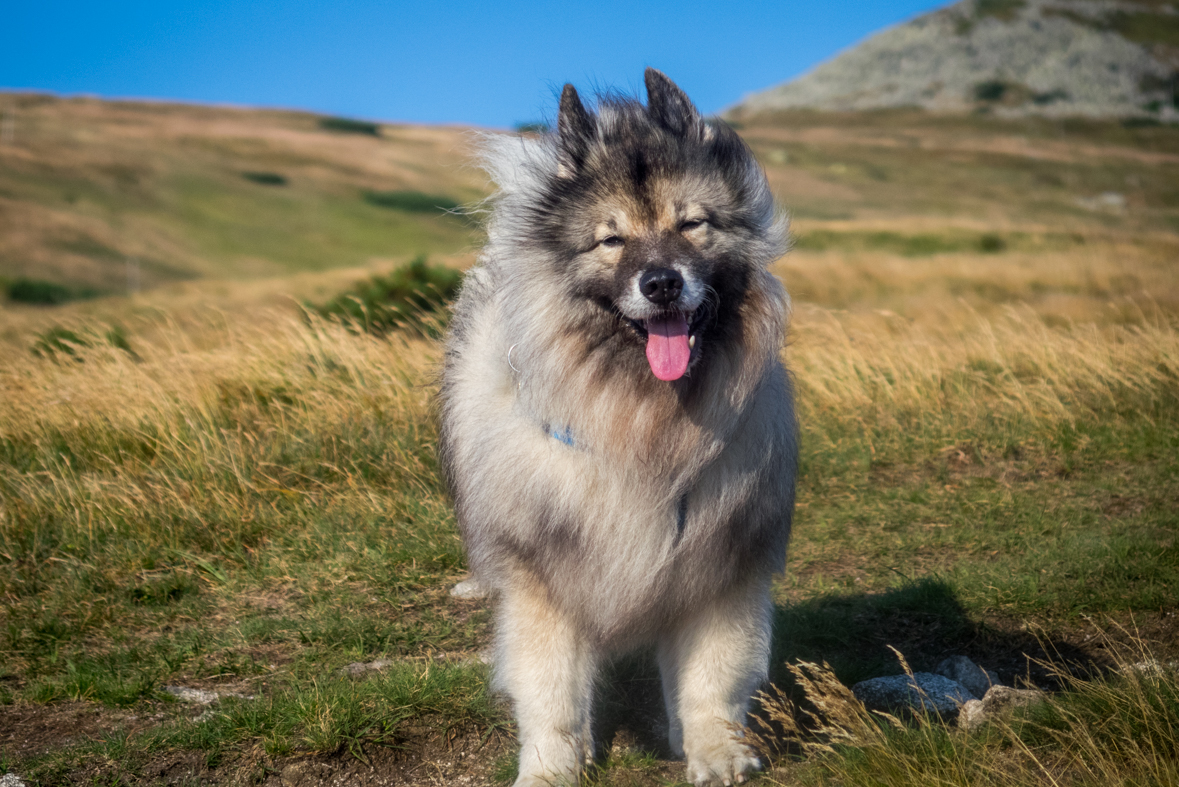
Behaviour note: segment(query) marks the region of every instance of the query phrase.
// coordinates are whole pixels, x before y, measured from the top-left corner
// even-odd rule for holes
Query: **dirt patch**
[[[458,733],[438,733],[433,731],[397,747],[371,746],[361,753],[363,760],[350,753],[283,759],[268,765],[265,777],[258,782],[265,787],[315,787],[344,784],[360,787],[399,787],[403,785],[468,785],[475,787],[495,784],[492,772],[496,759],[511,747],[511,742],[503,736],[491,735],[485,743],[478,729]]]
[[[1101,505],[1102,513],[1111,518],[1121,518],[1140,514],[1146,507],[1148,501],[1138,496],[1126,495],[1112,493]]]
[[[367,743],[356,750],[273,758],[256,749],[208,756],[205,752],[173,751],[156,754],[145,760],[130,759],[116,762],[97,757],[74,768],[56,772],[47,783],[62,784],[115,783],[129,785],[210,785],[251,784],[269,787],[315,787],[344,784],[359,787],[399,787],[403,785],[467,785],[479,787],[496,785],[493,772],[498,759],[514,750],[514,739],[500,731],[475,728],[442,730],[436,727],[406,729],[404,737],[385,744]],[[0,755],[16,759],[10,769],[22,775],[22,760],[97,738],[120,729],[140,732],[164,719],[163,713],[157,718],[111,712],[82,702],[61,706],[0,707]]]
[[[56,705],[16,705],[0,706],[0,754],[11,756],[28,756],[100,738],[118,729],[140,721],[141,715],[127,712],[110,710],[94,704],[82,702],[73,702]]]

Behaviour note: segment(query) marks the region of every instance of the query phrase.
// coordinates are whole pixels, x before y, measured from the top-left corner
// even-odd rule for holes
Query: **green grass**
[[[985,233],[977,235],[954,235],[923,233],[910,235],[888,231],[838,231],[817,229],[795,236],[793,247],[800,250],[817,251],[837,250],[842,251],[877,251],[909,257],[916,257],[959,252],[973,252],[996,253],[1007,249],[1008,241],[997,233]]]
[[[439,324],[444,325],[445,314],[441,314],[446,303],[457,296],[463,276],[459,271],[442,266],[429,266],[425,254],[383,276],[375,276],[356,285],[325,303],[308,307],[323,317],[336,320],[356,329],[379,335],[398,328],[413,328],[437,335]]]
[[[1107,22],[1108,26],[1130,40],[1147,45],[1162,45],[1170,47],[1179,46],[1179,20],[1172,14],[1118,11],[1109,15]]]
[[[81,360],[79,352],[96,344],[105,344],[125,352],[133,359],[137,357],[130,344],[125,330],[120,325],[111,325],[104,332],[93,329],[79,332],[60,326],[55,326],[40,334],[30,349],[34,356],[49,358],[55,360]]]
[[[372,122],[339,117],[320,118],[318,125],[323,129],[334,132],[366,135],[376,137],[380,136],[380,125]]]
[[[123,764],[108,775],[116,779],[129,777],[151,755],[176,749],[204,753],[206,763],[214,764],[235,750],[255,751],[263,761],[295,754],[340,753],[365,763],[375,747],[400,748],[405,736],[404,722],[434,719],[443,726],[502,724],[502,713],[488,694],[485,668],[432,663],[425,668],[415,665],[396,665],[363,680],[337,676],[312,677],[300,688],[285,688],[257,699],[222,699],[214,712],[196,720],[179,717],[134,738],[117,734],[41,758],[22,770],[23,777],[54,783],[95,762]]]
[[[280,174],[272,172],[256,171],[241,172],[243,178],[247,180],[261,185],[272,186],[283,186],[287,185],[288,181],[286,177]]]
[[[363,197],[368,203],[381,207],[412,213],[422,213],[435,214],[457,210],[459,203],[453,199],[443,195],[431,195],[416,191],[402,191],[394,191],[366,192]]]
[[[421,252],[434,253],[455,252],[469,239],[469,230],[462,220],[438,211],[433,216],[385,210],[353,195],[301,194],[289,189],[226,188],[220,180],[196,176],[176,181],[171,211],[161,220],[178,232],[184,232],[195,248],[217,260],[239,260],[243,268],[272,275],[293,270],[318,270],[361,265],[372,257],[389,257]]]
[[[4,289],[8,300],[17,303],[45,306],[53,306],[71,301],[88,299],[98,297],[99,291],[89,287],[73,287],[53,282],[21,277],[4,284]]]

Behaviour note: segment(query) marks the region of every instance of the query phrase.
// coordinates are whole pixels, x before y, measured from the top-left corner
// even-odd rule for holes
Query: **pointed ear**
[[[560,101],[557,125],[560,151],[560,174],[564,177],[570,177],[579,170],[583,163],[595,132],[594,122],[582,103],[575,88],[570,84],[566,84],[563,89]]]
[[[647,68],[645,72],[645,82],[648,94],[648,112],[654,120],[668,130],[678,135],[683,135],[690,131],[699,131],[702,127],[700,115],[686,94],[663,73],[653,68]]]

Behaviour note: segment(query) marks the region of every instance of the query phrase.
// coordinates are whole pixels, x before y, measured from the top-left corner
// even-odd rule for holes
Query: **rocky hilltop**
[[[734,119],[767,111],[795,108],[857,110],[908,106],[947,111],[988,110],[1007,115],[1025,115],[1156,118],[1163,121],[1179,121],[1179,2],[1095,0],[964,0],[876,34],[794,80],[748,97],[728,113]]]

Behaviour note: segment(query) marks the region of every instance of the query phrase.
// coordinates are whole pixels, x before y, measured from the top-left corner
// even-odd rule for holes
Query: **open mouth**
[[[646,339],[646,356],[652,372],[659,380],[674,381],[685,375],[697,346],[699,331],[703,321],[702,309],[695,312],[670,312],[643,320],[629,319],[630,324]]]

